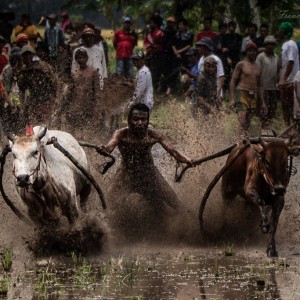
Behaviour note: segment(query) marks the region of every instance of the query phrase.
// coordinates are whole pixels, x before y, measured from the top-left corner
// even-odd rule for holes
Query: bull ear
[[[40,141],[45,135],[47,131],[47,127],[43,127],[45,128],[43,130],[39,132],[37,136]]]
[[[15,142],[16,136],[16,135],[12,133],[9,133],[8,132],[7,137],[9,140],[10,141],[13,143]]]
[[[260,138],[259,137],[259,142],[263,148],[264,149],[265,149],[268,143],[262,139]]]
[[[288,148],[289,152],[289,155],[294,156],[298,156],[300,153],[300,146],[293,146]]]

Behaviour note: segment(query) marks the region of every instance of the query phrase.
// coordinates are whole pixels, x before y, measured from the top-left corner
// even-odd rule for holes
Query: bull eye
[[[34,156],[38,155],[38,150],[36,150],[32,152],[32,156]]]
[[[16,155],[14,153],[12,154],[14,159],[16,159]]]

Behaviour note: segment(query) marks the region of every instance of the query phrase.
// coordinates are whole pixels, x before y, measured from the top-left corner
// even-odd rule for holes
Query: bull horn
[[[259,137],[259,142],[264,149],[265,149],[268,143],[262,139],[260,138]]]
[[[279,135],[274,131],[276,130],[271,130],[274,136],[277,137]]]
[[[43,127],[45,128],[43,130],[39,132],[37,136],[40,141],[45,135],[47,131],[47,127]]]
[[[289,136],[289,138],[284,140],[284,142],[286,146],[290,146],[292,142],[292,136]]]
[[[16,135],[12,133],[8,133],[7,136],[8,140],[9,139],[13,144],[16,138]]]

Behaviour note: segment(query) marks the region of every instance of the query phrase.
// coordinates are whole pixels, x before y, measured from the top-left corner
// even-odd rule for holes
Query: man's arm
[[[102,144],[98,146],[97,153],[98,151],[101,155],[101,152],[105,151],[111,153],[118,145],[121,139],[121,137],[122,129],[118,130],[117,130],[114,132],[112,137],[106,146],[102,145]]]
[[[286,85],[287,83],[287,81],[293,69],[294,63],[294,61],[289,61],[287,64],[286,70],[284,74],[282,79],[280,80],[279,85]]]
[[[236,66],[233,72],[232,77],[230,83],[230,105],[233,106],[234,106],[235,102],[235,91],[237,86],[240,79],[240,77],[242,69],[242,62],[239,62]]]
[[[193,165],[192,160],[187,157],[181,153],[177,150],[175,148],[170,142],[168,138],[162,133],[161,132],[153,131],[154,133],[154,135],[157,140],[167,152],[175,158],[177,162],[185,163],[189,165]]]

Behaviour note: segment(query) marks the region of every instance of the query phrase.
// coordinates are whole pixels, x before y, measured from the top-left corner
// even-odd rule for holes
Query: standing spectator
[[[179,77],[180,71],[182,66],[187,67],[188,67],[188,60],[185,54],[188,50],[192,47],[194,38],[194,34],[188,30],[188,23],[186,19],[179,19],[177,22],[177,30],[176,34],[172,43],[172,47],[176,60],[174,67],[172,71],[174,72],[174,81],[176,82],[177,78]],[[175,78],[176,75],[176,80]]]
[[[238,115],[240,128],[245,135],[250,125],[251,119],[255,112],[257,107],[257,94],[259,93],[262,102],[261,106],[262,114],[265,115],[267,109],[265,104],[263,95],[262,90],[259,85],[260,81],[261,73],[261,69],[260,64],[256,63],[257,47],[255,43],[251,42],[246,45],[246,56],[244,60],[239,62],[236,66],[232,75],[230,86],[230,106],[233,108],[235,105],[238,113]],[[238,100],[235,99],[237,88],[238,90]]]
[[[267,36],[264,41],[264,46],[265,50],[257,56],[256,61],[260,66],[262,70],[260,80],[260,86],[262,87],[264,94],[264,103],[267,107],[267,114],[262,116],[262,129],[264,129],[268,122],[275,117],[276,110],[277,106],[277,86],[279,75],[279,60],[278,55],[274,53],[274,49],[276,45],[276,39],[272,36]]]
[[[205,58],[204,63],[203,70],[199,76],[196,83],[194,100],[192,102],[192,112],[194,116],[197,114],[199,109],[205,114],[211,113],[212,112],[219,108],[219,103],[217,99],[217,82],[216,80],[217,64],[216,60],[211,56]]]
[[[256,37],[257,29],[258,29],[256,24],[252,23],[247,26],[247,36],[244,37],[242,41],[241,51],[243,55],[246,51],[246,45],[251,42],[255,42],[254,41]]]
[[[17,78],[18,74],[22,68],[22,61],[21,48],[16,47],[11,50],[9,58],[9,64],[6,65],[0,77],[0,81],[2,81],[5,88],[7,97],[5,101],[8,105],[5,110],[4,117],[5,121],[3,123],[5,131],[16,131],[18,130],[17,126],[20,122],[18,116],[18,110],[20,103],[20,93],[19,88],[17,82]]]
[[[222,47],[223,49],[223,42],[225,35],[227,31],[227,23],[221,22],[218,27],[219,31],[219,32],[215,38],[213,39],[213,43],[214,53],[222,59],[222,62],[223,62],[222,56],[223,57]]]
[[[16,26],[14,31],[15,33],[15,37],[16,37],[21,33],[26,34],[28,38],[30,46],[34,49],[35,45],[38,35],[37,27],[30,22],[30,18],[28,14],[22,14],[21,17],[21,22],[20,24]]]
[[[212,30],[212,18],[210,17],[205,17],[203,22],[204,28],[203,30],[198,33],[197,32],[196,38],[196,42],[200,41],[203,37],[208,37],[212,39],[214,39],[217,35],[217,33],[213,31]]]
[[[51,66],[41,60],[35,61],[33,59],[35,51],[31,46],[27,45],[21,49],[24,68],[18,73],[17,83],[20,89],[22,118],[25,124],[44,124],[48,125],[51,120],[51,115],[57,105],[56,100],[57,83]]]
[[[176,83],[176,74],[174,74],[174,71],[177,66],[176,64],[176,60],[177,60],[175,56],[172,48],[172,44],[176,34],[176,22],[174,17],[170,16],[171,17],[168,17],[166,22],[166,26],[164,30],[164,47],[163,70],[163,75],[162,90],[165,91],[165,95],[167,96],[171,94],[171,91],[175,89]]]
[[[188,96],[189,96],[193,97],[194,95],[195,88],[199,74],[198,64],[199,60],[199,54],[200,56],[198,49],[194,48],[190,48],[184,55],[188,58],[189,68],[182,67],[181,72],[181,73],[185,75],[189,77],[188,84],[188,88],[186,94]]]
[[[12,21],[15,19],[15,15],[13,12],[3,11],[0,14],[0,21],[1,19],[0,26],[0,35],[4,37],[4,38],[8,44],[11,44],[11,37],[13,30],[13,25],[9,22]]]
[[[61,13],[60,16],[62,20],[60,27],[63,31],[64,32],[66,32],[67,27],[72,28],[73,26],[72,27],[72,22],[70,18],[69,17],[68,12],[65,11]]]
[[[105,55],[102,47],[99,46],[95,44],[95,31],[92,29],[87,27],[83,29],[82,36],[82,41],[83,43],[82,48],[86,50],[88,57],[87,65],[92,68],[96,69],[98,72],[99,80],[100,84],[100,88],[103,89],[104,83],[104,78],[107,78],[107,73]],[[75,56],[77,49],[75,49],[73,54],[72,67],[72,74],[74,74],[79,70],[79,66],[75,59]]]
[[[162,64],[164,45],[164,34],[160,27],[160,20],[159,16],[152,16],[149,21],[150,30],[147,34],[144,40],[144,46],[146,47],[147,63],[152,75],[154,89],[157,91],[159,90],[159,85],[161,80],[162,72]]]
[[[153,90],[152,79],[150,71],[146,65],[145,64],[145,56],[143,52],[142,51],[138,51],[134,53],[132,57],[134,64],[137,69],[135,86],[135,90],[131,101],[129,107],[131,107],[136,104],[138,103],[142,103],[144,104],[151,110],[153,106]]]
[[[116,73],[123,76],[128,79],[133,79],[133,62],[131,56],[132,56],[134,47],[137,45],[137,34],[132,29],[132,21],[130,17],[125,17],[123,23],[123,28],[116,31],[114,34],[113,44],[116,51]]]
[[[162,17],[161,16],[161,10],[158,8],[156,8],[153,13],[153,16],[156,16],[159,21],[158,25],[160,29],[162,29],[163,30],[165,26],[164,25],[164,21]]]
[[[62,52],[65,47],[65,39],[64,34],[62,30],[57,23],[57,17],[55,14],[51,14],[47,16],[47,18],[49,23],[49,27],[45,29],[44,40],[46,45],[48,49],[48,53],[49,61],[53,66],[57,66],[60,53],[61,52]]]
[[[196,46],[199,47],[200,51],[200,55],[201,55],[198,66],[199,72],[201,74],[203,67],[205,58],[209,56],[213,57],[217,63],[217,70],[216,74],[217,82],[217,97],[218,101],[221,101],[221,97],[223,96],[223,91],[222,91],[224,83],[224,71],[222,62],[220,58],[214,54],[212,53],[213,49],[213,43],[211,38],[207,37],[203,37],[201,40],[196,43]]]
[[[74,57],[79,66],[78,71],[72,75],[72,96],[70,97],[70,101],[67,105],[66,110],[66,118],[72,129],[75,125],[80,132],[79,134],[83,135],[86,130],[86,126],[92,125],[93,118],[95,113],[95,108],[100,105],[100,85],[98,77],[98,73],[96,69],[87,66],[88,56],[87,52],[84,48],[79,48],[76,52]],[[77,138],[84,138],[84,136],[81,136]]]
[[[2,36],[0,36],[0,74],[1,74],[5,66],[7,65],[8,61],[8,55],[6,51],[4,49],[5,44],[6,46],[6,41],[4,37]]]
[[[242,36],[239,34],[235,32],[236,28],[237,25],[235,21],[230,21],[228,24],[228,33],[226,33],[223,39],[223,43],[222,47],[223,57],[225,76],[224,88],[226,91],[229,87],[229,84],[231,79],[231,75],[236,65],[240,60],[241,49],[242,41]]]
[[[260,29],[260,36],[254,39],[254,43],[257,45],[258,49],[258,53],[260,53],[264,51],[265,50],[264,45],[264,41],[265,39],[268,35],[269,26],[266,24],[261,24]]]
[[[299,69],[299,54],[297,46],[295,42],[291,39],[293,34],[293,25],[288,22],[284,22],[280,24],[279,33],[279,38],[283,40],[284,42],[281,49],[281,64],[282,64],[280,72],[279,88],[280,90],[280,98],[282,102],[282,108],[285,122],[286,126],[289,126],[292,118],[293,118],[294,91],[294,86],[293,84],[295,76]]]

